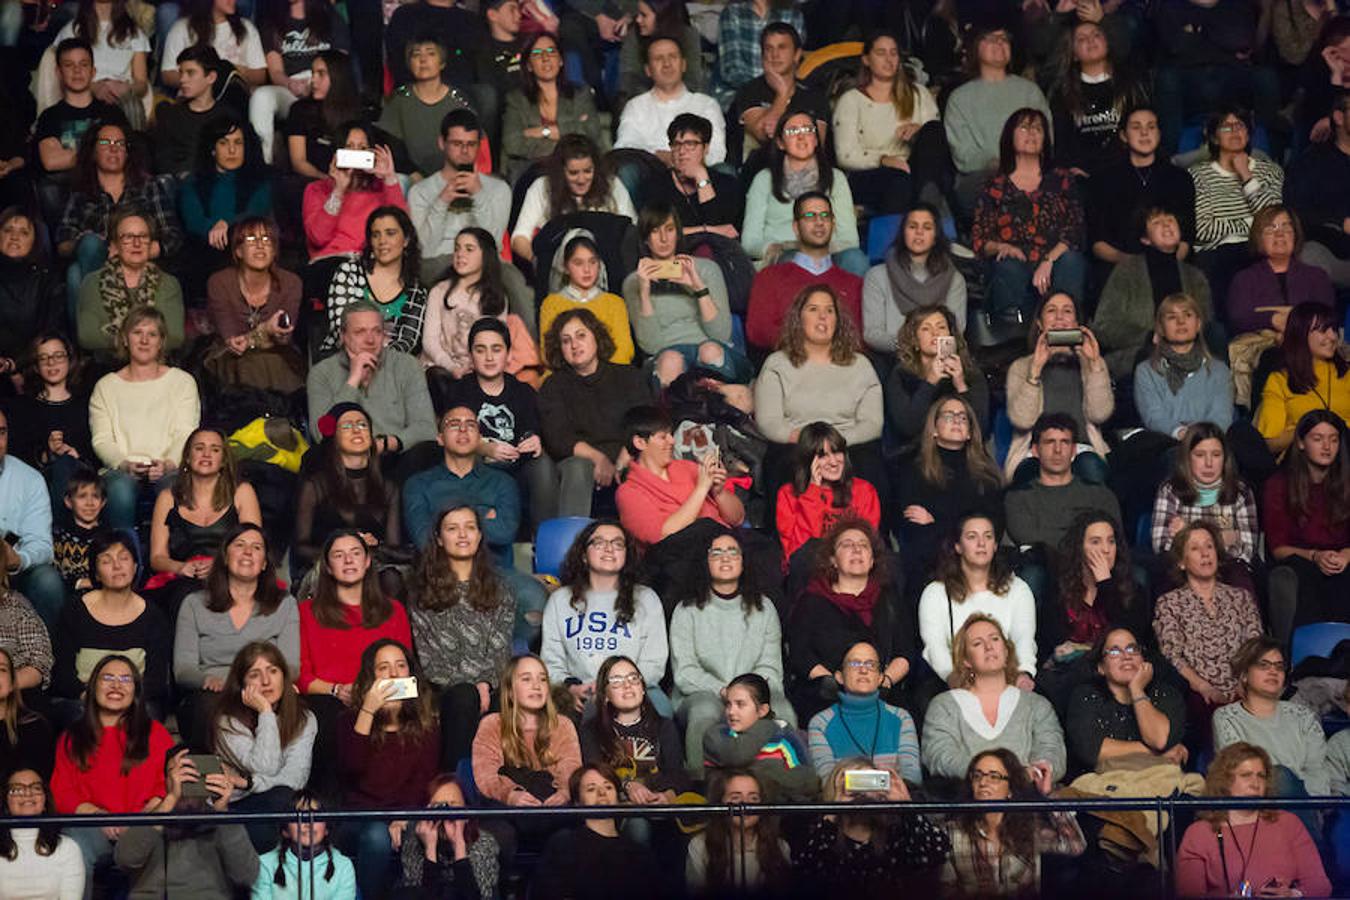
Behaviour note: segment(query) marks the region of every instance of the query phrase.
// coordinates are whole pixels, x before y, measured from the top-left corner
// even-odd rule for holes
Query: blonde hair
[[[532,766],[536,764],[547,768],[559,761],[550,746],[550,737],[559,724],[559,716],[550,690],[545,689],[545,706],[539,718],[533,749],[533,760],[526,744],[522,722],[524,712],[517,704],[513,690],[513,678],[522,662],[533,659],[543,669],[546,681],[549,677],[547,666],[539,656],[532,654],[525,654],[512,658],[504,667],[500,680],[500,726],[503,761],[510,766]]]
[[[1196,334],[1195,342],[1206,364],[1212,357],[1203,337],[1203,327],[1206,321],[1205,311],[1197,299],[1184,292],[1168,294],[1158,305],[1155,312],[1154,327],[1154,339],[1150,357],[1150,365],[1159,375],[1163,373],[1164,322],[1167,313],[1175,309],[1191,309],[1201,326],[1201,331]]]
[[[1007,648],[1007,658],[1004,668],[1005,681],[1010,685],[1015,684],[1020,674],[1019,662],[1014,643],[1006,634],[999,621],[984,613],[976,613],[969,616],[954,635],[952,645],[953,669],[948,678],[948,685],[954,689],[968,687],[974,680],[975,674],[967,659],[968,651],[968,632],[975,624],[986,623],[994,627]]]

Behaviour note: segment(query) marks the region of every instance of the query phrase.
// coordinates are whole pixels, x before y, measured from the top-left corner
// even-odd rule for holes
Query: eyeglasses
[[[637,686],[643,684],[643,676],[639,673],[634,672],[627,675],[612,675],[607,678],[606,682],[610,687]]]
[[[139,233],[119,234],[116,238],[122,243],[132,244],[148,243],[151,239],[149,232],[137,232]]]
[[[1262,659],[1255,662],[1252,667],[1268,672],[1284,671],[1285,666],[1284,660],[1275,661]]]
[[[603,549],[622,550],[626,550],[626,539],[622,537],[607,539],[600,537],[593,537],[587,543],[587,548],[600,550]]]
[[[1248,129],[1246,123],[1242,122],[1225,122],[1217,128],[1218,133],[1223,134],[1230,134],[1240,132],[1246,132]]]
[[[1108,657],[1115,659],[1123,656],[1132,657],[1137,656],[1141,654],[1141,648],[1136,644],[1132,643],[1124,646],[1113,646],[1105,649],[1104,654]]]
[[[8,785],[7,790],[8,797],[36,796],[44,794],[44,785],[40,782],[23,784],[17,783]]]
[[[976,770],[970,774],[972,783],[978,783],[982,781],[988,781],[996,784],[1005,783],[1010,780],[1008,775],[1000,772],[981,770]]]
[[[696,139],[688,139],[684,140],[675,140],[670,142],[671,149],[676,151],[683,150],[695,150],[703,146],[704,141]]]
[[[949,412],[941,412],[938,417],[939,421],[946,423],[957,423],[966,424],[969,420],[968,414],[964,412]]]
[[[36,356],[36,363],[41,364],[65,362],[69,359],[69,355],[65,350],[44,354],[40,354]]]
[[[462,420],[458,419],[448,419],[442,423],[442,430],[457,431],[462,432],[477,431],[479,427],[477,421],[473,419]]]
[[[816,129],[814,125],[806,125],[802,126],[792,126],[784,128],[783,132],[784,136],[791,137],[802,136],[810,134],[812,135],[816,133]]]
[[[814,220],[831,221],[834,217],[832,211],[805,211],[800,214],[799,219],[808,222]]]
[[[371,425],[366,421],[360,421],[346,422],[338,425],[339,430],[347,432],[369,432]]]
[[[550,57],[556,55],[558,52],[557,47],[536,47],[531,50],[531,56],[537,58],[546,56]]]
[[[128,142],[124,139],[98,139],[95,144],[100,147],[111,147],[117,149],[124,149],[128,146]]]
[[[742,555],[742,550],[738,547],[720,547],[716,548],[711,548],[708,552],[709,559],[720,559],[724,558],[733,559],[739,559]]]
[[[846,660],[844,663],[845,667],[853,670],[865,672],[875,672],[880,671],[880,665],[879,661],[870,659],[863,659],[861,660]]]
[[[1292,233],[1294,230],[1292,222],[1284,222],[1272,223],[1263,227],[1262,232],[1266,235],[1270,235]]]
[[[105,672],[100,674],[100,682],[106,685],[122,685],[124,686],[133,684],[134,680],[133,676],[129,674],[124,675]]]
[[[273,238],[269,235],[264,234],[262,235],[247,235],[242,238],[243,242],[250,245],[254,244],[269,245],[273,244]]]
[[[1016,130],[1030,132],[1043,132],[1044,130],[1039,121],[1033,120],[1020,122],[1016,127]]]

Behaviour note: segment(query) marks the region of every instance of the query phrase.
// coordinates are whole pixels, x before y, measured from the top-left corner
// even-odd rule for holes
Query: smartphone
[[[287,312],[282,311],[278,319],[278,327],[285,329],[291,327],[291,319]]]
[[[891,773],[883,770],[863,769],[846,770],[844,774],[844,783],[845,791],[852,793],[888,793],[891,785]]]
[[[219,757],[213,754],[189,754],[187,758],[195,767],[200,779],[194,782],[185,782],[182,786],[182,797],[187,798],[192,797],[210,799],[212,794],[208,789],[206,783],[207,776],[213,774],[223,774],[223,768]]]
[[[658,261],[652,276],[654,280],[676,280],[682,277],[683,273],[683,268],[679,261],[675,259]]]
[[[1074,347],[1083,344],[1083,331],[1079,328],[1071,329],[1051,329],[1046,334],[1047,344],[1052,347]]]
[[[374,151],[368,150],[360,150],[344,148],[339,148],[336,152],[336,166],[340,169],[372,171],[375,163]]]
[[[412,677],[385,679],[382,684],[392,684],[395,688],[393,693],[385,699],[393,700],[416,699],[418,695],[417,679]]]
[[[937,339],[937,354],[939,358],[943,359],[955,356],[956,352],[956,337],[949,335],[945,336],[939,336]]]
[[[473,163],[468,163],[464,164],[457,164],[455,168],[457,172],[466,173],[472,173],[475,167]]]

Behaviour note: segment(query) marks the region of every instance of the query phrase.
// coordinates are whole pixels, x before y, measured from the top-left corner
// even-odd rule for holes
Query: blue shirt
[[[415,545],[422,549],[432,540],[437,518],[441,512],[452,506],[463,504],[474,507],[479,514],[483,535],[499,566],[505,569],[513,569],[511,549],[520,523],[521,507],[518,487],[511,476],[475,461],[473,469],[462,477],[455,474],[443,463],[409,478],[403,489],[403,506],[405,526]],[[495,515],[489,518],[489,513],[495,510]]]
[[[15,548],[21,560],[20,571],[25,571],[53,560],[52,519],[50,500],[45,480],[39,472],[18,458],[5,455],[0,457],[0,535],[9,532],[16,534],[19,540]]]

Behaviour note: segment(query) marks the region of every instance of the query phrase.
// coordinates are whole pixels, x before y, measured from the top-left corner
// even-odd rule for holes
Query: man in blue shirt
[[[8,454],[9,427],[6,414],[0,411],[0,557],[13,588],[27,597],[50,630],[54,627],[65,600],[64,582],[53,564],[52,511],[48,490],[42,475],[22,460]]]

